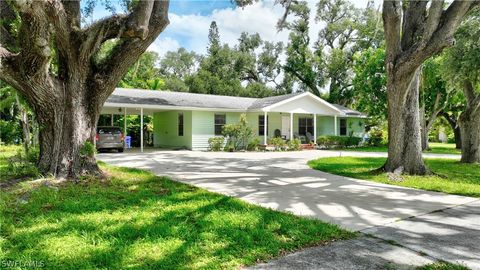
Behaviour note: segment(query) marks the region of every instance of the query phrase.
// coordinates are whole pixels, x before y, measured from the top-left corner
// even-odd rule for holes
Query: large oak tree
[[[387,172],[402,171],[409,174],[425,174],[429,172],[423,160],[422,155],[419,108],[419,86],[420,68],[424,61],[454,43],[453,35],[464,17],[469,11],[479,4],[479,1],[465,1],[455,0],[447,6],[443,0],[421,1],[383,0],[383,16],[386,45],[386,58],[388,109],[389,139],[388,159],[384,167]]]
[[[40,158],[38,166],[41,172],[59,177],[70,177],[75,178],[83,174],[101,174],[94,157],[81,155],[81,150],[87,141],[93,142],[95,138],[96,126],[102,106],[115,87],[129,69],[169,23],[168,18],[169,2],[165,0],[159,1],[150,0],[134,1],[127,14],[115,14],[87,25],[82,25],[82,16],[80,0],[6,1],[2,0],[0,16],[2,23],[0,30],[0,79],[12,86],[24,96],[35,113],[40,126]],[[110,39],[117,39],[115,46],[107,56],[101,59],[96,57],[103,44]],[[52,60],[58,64],[51,65]]]
[[[462,89],[465,101],[465,105],[462,110],[458,119],[458,124],[461,130],[462,148],[462,154],[461,161],[467,163],[480,163],[480,9],[476,9],[462,24],[455,35],[456,40],[456,44],[447,50],[445,60],[444,68],[446,76],[453,85]]]

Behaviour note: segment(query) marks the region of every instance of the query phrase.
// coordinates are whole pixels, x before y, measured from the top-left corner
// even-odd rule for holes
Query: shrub
[[[321,136],[317,138],[317,144],[326,148],[332,148],[336,147],[345,148],[359,145],[363,138],[351,136]]]
[[[281,138],[280,137],[277,137],[269,139],[269,144],[273,145],[276,151],[280,151],[284,149],[285,145],[285,141]]]
[[[287,146],[289,151],[297,151],[301,150],[301,141],[297,138],[294,139],[289,141],[288,140]]]
[[[224,141],[224,137],[212,137],[211,139],[210,137],[208,141],[209,145],[209,150],[212,151],[221,151],[222,147],[223,149]]]
[[[227,145],[229,149],[237,150],[242,149],[248,149],[248,144],[250,140],[253,136],[253,130],[248,124],[245,114],[241,114],[238,124],[230,124],[224,125],[222,133],[228,140]]]
[[[248,143],[247,148],[248,151],[257,151],[260,143],[260,138],[256,137],[254,138]]]
[[[96,150],[94,144],[88,141],[86,141],[82,146],[79,151],[80,151],[80,157],[85,158],[91,158],[95,156]]]
[[[369,132],[369,137],[367,141],[367,144],[373,146],[381,146],[383,143],[383,131],[379,128],[372,128]]]

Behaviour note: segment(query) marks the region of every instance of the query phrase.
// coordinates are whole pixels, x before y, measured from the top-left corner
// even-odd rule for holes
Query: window
[[[265,121],[264,115],[259,115],[258,118],[258,135],[261,136],[266,135],[264,134],[265,128]],[[269,118],[267,115],[267,136],[268,134],[268,128]]]
[[[306,136],[308,132],[311,135],[313,135],[313,118],[304,117],[300,117],[299,120],[299,126],[298,124],[299,130],[299,135],[301,135]]]
[[[347,119],[340,119],[340,135],[342,136],[346,136],[347,134]]]
[[[184,118],[183,113],[179,113],[178,116],[178,136],[184,136]]]
[[[226,124],[226,115],[222,114],[215,114],[214,117],[214,125],[215,135],[222,135],[223,126]]]

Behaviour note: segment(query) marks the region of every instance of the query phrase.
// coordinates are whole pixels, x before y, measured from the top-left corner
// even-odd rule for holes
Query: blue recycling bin
[[[127,148],[131,148],[131,136],[125,136],[125,147]]]

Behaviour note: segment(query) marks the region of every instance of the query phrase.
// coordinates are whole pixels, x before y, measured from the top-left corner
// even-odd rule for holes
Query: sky
[[[235,6],[230,0],[173,0],[170,2],[169,15],[170,23],[164,31],[149,48],[150,51],[154,51],[162,55],[168,51],[175,50],[182,47],[200,54],[205,53],[208,41],[208,32],[211,21],[216,21],[219,30],[221,42],[226,43],[232,46],[236,44],[239,37],[242,32],[247,32],[251,34],[259,33],[262,39],[270,41],[282,41],[286,43],[288,39],[288,34],[286,31],[278,32],[276,25],[283,12],[281,5],[275,5],[275,1],[259,1],[249,6],[243,8]],[[318,32],[322,27],[312,19],[315,16],[311,16],[310,31],[311,38],[315,40]],[[99,7],[93,15],[93,19],[97,19],[108,14]],[[364,8],[367,4],[367,0],[352,0],[355,6]],[[317,1],[309,1],[312,12],[315,10],[315,5]]]

